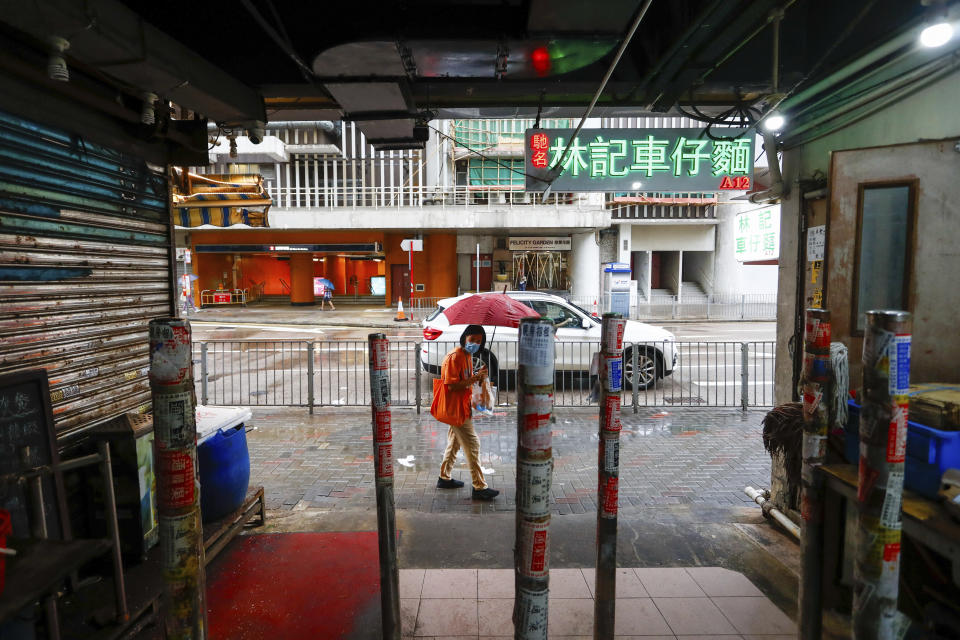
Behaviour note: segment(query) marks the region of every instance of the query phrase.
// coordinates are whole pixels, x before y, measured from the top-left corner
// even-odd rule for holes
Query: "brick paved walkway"
[[[770,463],[761,441],[762,410],[674,409],[668,411],[643,410],[638,414],[624,413],[621,440],[620,510],[626,511],[650,506],[692,504],[721,507],[753,505],[742,491],[745,484],[763,488],[769,484]],[[375,509],[369,409],[322,409],[311,417],[303,408],[253,409],[255,430],[248,433],[251,462],[251,483],[264,485],[269,510],[329,509]],[[393,411],[395,470],[395,498],[397,508],[425,512],[512,513],[515,505],[515,480],[516,416],[513,410],[474,422],[481,439],[481,458],[489,486],[501,490],[501,496],[489,504],[470,499],[470,474],[461,454],[453,476],[465,481],[466,487],[455,491],[435,488],[439,465],[446,442],[446,426],[407,408]],[[597,410],[561,410],[555,413],[553,514],[594,512],[597,474]]]

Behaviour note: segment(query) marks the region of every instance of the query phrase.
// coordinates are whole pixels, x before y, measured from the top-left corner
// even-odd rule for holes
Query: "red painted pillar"
[[[315,298],[313,290],[313,263],[311,254],[294,254],[290,256],[291,292],[291,304],[295,306],[306,306],[315,304]]]

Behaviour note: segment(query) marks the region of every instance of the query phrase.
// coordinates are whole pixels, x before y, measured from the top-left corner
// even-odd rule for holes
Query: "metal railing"
[[[647,299],[640,297],[631,305],[629,319],[636,320],[695,319],[718,320],[776,320],[777,294],[702,294],[687,300],[674,295],[654,295]],[[561,296],[593,314],[594,301],[597,306],[597,313],[601,315],[606,307],[606,298],[602,295],[598,297],[567,295]]]
[[[579,193],[553,193],[546,197],[540,193],[524,191],[523,185],[477,185],[431,186],[418,185],[323,187],[294,187],[268,185],[268,189],[277,204],[274,208],[348,208],[461,207],[467,208],[484,207],[491,210],[535,205],[597,210],[605,208],[603,194]]]
[[[201,291],[201,307],[216,305],[239,304],[245,306],[248,301],[249,291],[246,289],[236,289],[232,290],[205,290]]]
[[[311,408],[325,406],[366,406],[369,402],[368,358],[366,341],[280,341],[212,340],[194,343],[195,376],[200,404],[258,406],[305,406]],[[623,362],[625,381],[622,403],[635,411],[640,407],[698,406],[709,407],[765,407],[773,404],[774,341],[755,342],[671,342],[625,343]],[[452,342],[421,342],[402,340],[390,340],[391,396],[392,406],[429,407],[432,400],[432,382],[445,354],[457,344]],[[595,376],[590,373],[593,356],[599,349],[599,342],[557,341],[555,405],[563,407],[590,406]],[[496,385],[499,406],[515,406],[517,342],[493,339],[489,347],[491,380]],[[671,371],[646,388],[644,384],[632,384],[636,373],[655,369]],[[671,366],[674,352],[677,364]]]

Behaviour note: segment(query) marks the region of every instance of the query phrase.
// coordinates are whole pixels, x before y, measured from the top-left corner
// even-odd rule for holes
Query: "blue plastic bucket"
[[[201,489],[201,513],[204,522],[216,520],[238,509],[243,503],[249,486],[250,466],[246,435],[244,424],[224,430],[222,428],[198,446],[198,461]]]

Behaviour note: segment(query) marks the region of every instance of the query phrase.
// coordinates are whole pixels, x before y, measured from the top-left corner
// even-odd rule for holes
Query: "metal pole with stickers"
[[[191,330],[189,321],[175,318],[152,319],[149,324],[150,356],[150,381],[154,419],[155,464],[157,481],[157,503],[164,589],[164,626],[168,640],[203,640],[206,636],[205,569],[203,538],[201,525],[199,472],[197,464],[195,393],[192,359]]]
[[[549,320],[542,318],[523,318],[519,330],[519,359],[517,433],[518,437],[516,483],[515,589],[513,618],[516,640],[547,639],[549,579],[549,547],[550,501],[553,468],[551,431],[553,426],[554,378],[554,326]]]
[[[626,322],[619,313],[606,313],[602,316],[599,372],[600,376],[597,523],[594,624],[594,639],[613,639],[615,626],[617,533],[618,523],[619,439],[621,428],[620,412],[623,364],[623,337]]]
[[[822,595],[821,584],[822,574],[824,478],[816,469],[824,462],[830,417],[828,409],[832,395],[830,360],[831,326],[829,310],[809,308],[806,312],[801,387],[803,421],[801,487],[801,559],[802,565],[799,600],[800,620],[800,638],[807,640],[820,640],[822,624]]]
[[[854,568],[853,623],[854,637],[858,639],[903,638],[911,622],[897,609],[901,545],[902,499],[905,466],[909,395],[911,328],[911,314],[904,311],[869,311],[866,315],[862,362],[863,378],[859,432],[860,456],[857,503],[858,513]]]
[[[380,580],[382,635],[383,640],[401,640],[401,628],[395,511],[393,477],[394,479],[390,401],[391,396],[389,366],[389,343],[384,333],[374,333],[368,335],[369,364],[376,494]]]

